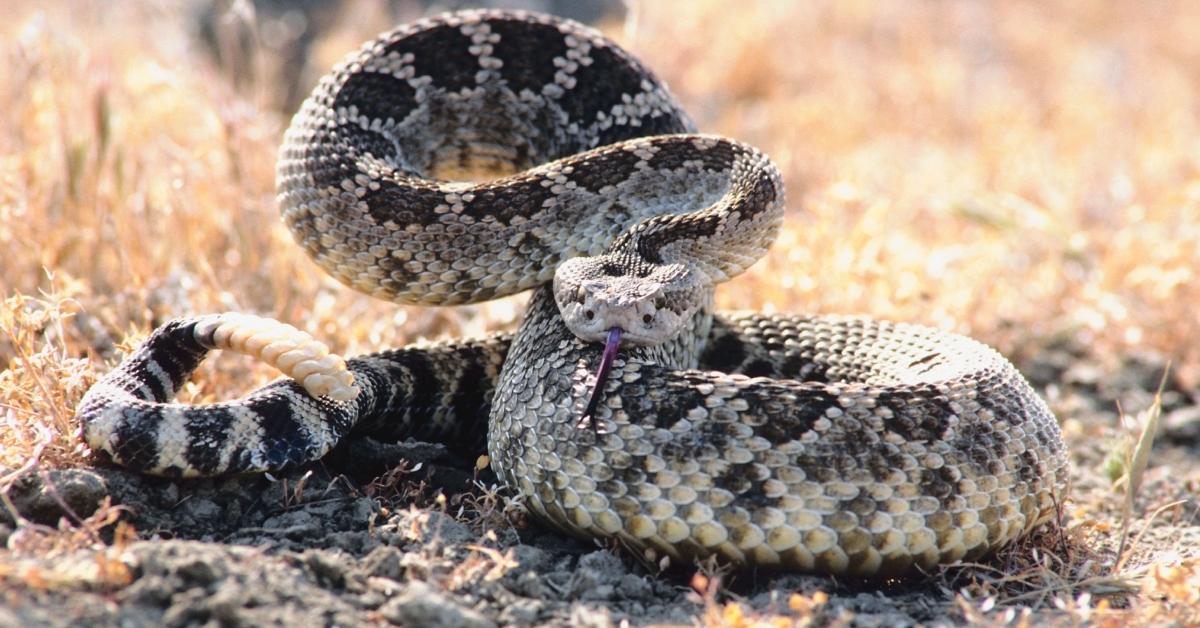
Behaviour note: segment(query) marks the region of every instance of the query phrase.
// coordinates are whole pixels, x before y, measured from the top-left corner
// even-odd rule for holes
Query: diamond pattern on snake
[[[317,459],[350,433],[445,442],[466,455],[487,449],[493,470],[539,519],[573,536],[608,539],[683,561],[713,556],[734,564],[833,574],[897,575],[987,554],[1051,518],[1068,482],[1065,450],[1055,418],[1014,367],[992,349],[967,338],[924,327],[861,318],[713,312],[713,291],[764,256],[784,219],[784,185],[766,154],[734,139],[699,133],[665,84],[635,58],[596,31],[569,21],[523,12],[468,11],[408,23],[365,44],[320,81],[286,131],[277,166],[278,205],[296,240],[323,269],[348,286],[383,299],[434,306],[473,303],[532,289],[528,311],[517,332],[399,349],[343,360],[308,335],[276,321],[231,312],[170,321],[88,392],[77,409],[82,439],[124,466],[166,476],[200,476],[284,469]],[[208,351],[237,350],[273,364],[288,376],[239,400],[189,407],[170,400]],[[462,172],[497,172],[479,183],[458,180]]]

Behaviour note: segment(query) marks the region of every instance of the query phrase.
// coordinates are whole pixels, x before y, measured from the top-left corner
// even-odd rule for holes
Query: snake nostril
[[[584,313],[586,319],[590,321],[591,319],[592,321],[595,317],[595,313],[592,309],[587,309]]]

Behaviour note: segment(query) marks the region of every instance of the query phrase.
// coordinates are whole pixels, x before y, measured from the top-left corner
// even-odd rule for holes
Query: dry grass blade
[[[1157,433],[1162,410],[1162,395],[1165,388],[1170,370],[1169,364],[1163,373],[1153,401],[1143,414],[1141,422],[1142,428],[1137,441],[1128,458],[1122,516],[1121,542],[1118,551],[1117,572],[1121,568],[1126,558],[1126,548],[1130,523],[1133,516],[1134,502],[1140,488],[1143,475],[1147,466],[1154,439]]]

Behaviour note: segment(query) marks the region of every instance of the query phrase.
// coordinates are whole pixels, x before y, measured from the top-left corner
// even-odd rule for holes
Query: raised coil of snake
[[[923,327],[849,317],[713,314],[713,286],[739,274],[765,254],[784,218],[784,190],[778,170],[761,151],[731,139],[698,133],[664,83],[604,35],[570,21],[523,12],[471,11],[406,24],[368,43],[325,76],[292,120],[277,165],[278,204],[296,239],[324,269],[347,285],[384,299],[430,305],[472,303],[534,289],[527,313],[516,333],[393,350],[342,361],[309,336],[281,323],[245,315],[221,314],[171,321],[88,392],[77,410],[83,440],[124,466],[167,476],[211,475],[286,468],[317,459],[350,433],[443,442],[463,453],[487,451],[494,471],[539,519],[573,535],[617,540],[627,547],[685,561],[714,556],[728,563],[837,574],[900,574],[986,554],[1050,519],[1068,480],[1065,450],[1055,418],[1014,367],[990,348],[967,338]],[[257,355],[290,376],[235,401],[192,407],[169,402],[200,360],[213,348]],[[455,180],[477,172],[495,173],[481,182]]]

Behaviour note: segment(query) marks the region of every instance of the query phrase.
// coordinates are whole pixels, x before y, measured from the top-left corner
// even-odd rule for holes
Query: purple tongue
[[[617,354],[623,330],[617,326],[609,330],[607,339],[596,376],[596,380],[581,420],[581,425],[590,423],[593,432],[599,433],[597,423],[593,420],[593,416],[600,400],[606,379]]]

